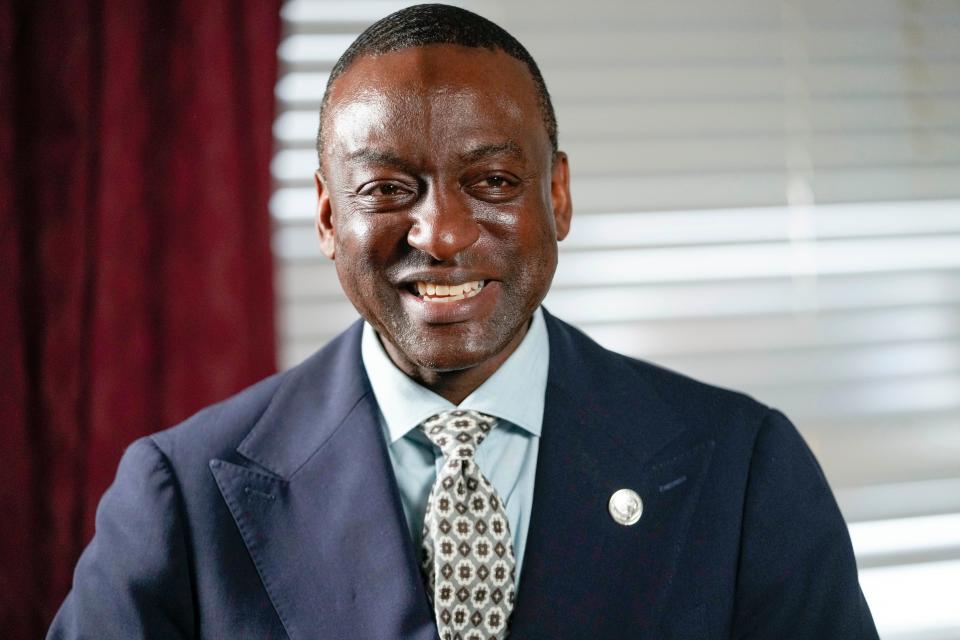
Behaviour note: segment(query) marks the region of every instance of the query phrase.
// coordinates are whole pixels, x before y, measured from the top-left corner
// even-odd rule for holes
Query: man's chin
[[[391,345],[384,345],[394,362],[409,373],[412,368],[419,369],[421,373],[431,372],[442,373],[465,371],[498,360],[504,360],[518,343],[523,328],[480,326],[472,322],[437,325],[414,325],[396,337],[390,336]]]
[[[450,341],[449,343],[421,344],[404,350],[404,354],[409,361],[421,369],[441,373],[463,371],[481,365],[497,355],[500,350],[495,346],[485,349],[469,348],[455,341]]]
[[[406,373],[416,378],[433,373],[465,372],[470,369],[492,367],[491,374],[510,354],[522,340],[532,313],[516,307],[520,305],[488,304],[504,301],[500,298],[499,283],[495,283],[490,292],[492,298],[463,318],[434,318],[432,309],[424,309],[422,302],[405,299],[396,313],[380,318],[372,314],[376,321],[371,321],[380,336],[382,343],[393,362]],[[429,306],[444,306],[440,303]]]

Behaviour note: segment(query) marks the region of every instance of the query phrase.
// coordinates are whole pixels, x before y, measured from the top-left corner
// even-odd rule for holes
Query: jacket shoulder
[[[263,414],[290,371],[283,371],[268,377],[226,399],[204,408],[177,425],[147,437],[169,458],[176,459],[185,454],[201,453],[208,458],[229,456]]]
[[[577,378],[594,385],[601,380],[604,393],[611,401],[620,402],[639,411],[655,413],[661,420],[700,432],[706,436],[754,436],[764,421],[774,410],[745,393],[704,382],[656,364],[614,352],[602,346],[576,328],[552,317],[550,325],[552,349],[551,359],[555,352],[574,354],[575,362],[563,364],[578,369]]]
[[[262,380],[226,399],[203,409],[175,426],[148,436],[174,466],[181,466],[177,463],[199,463],[204,469],[208,461],[215,458],[230,461],[237,459],[237,449],[277,397],[282,394],[285,386],[308,383],[323,386],[323,375],[339,375],[345,353],[350,350],[352,334],[360,330],[355,325],[299,364]]]

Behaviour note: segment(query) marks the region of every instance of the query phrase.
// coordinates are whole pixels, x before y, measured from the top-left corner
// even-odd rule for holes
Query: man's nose
[[[414,222],[408,233],[408,244],[440,261],[449,260],[478,240],[480,235],[480,229],[471,210],[463,200],[463,194],[458,189],[453,193],[448,193],[436,188],[427,197],[423,198],[414,212]]]

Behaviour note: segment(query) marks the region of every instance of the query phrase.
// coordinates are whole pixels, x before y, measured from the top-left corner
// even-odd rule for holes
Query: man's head
[[[316,142],[319,166],[323,167],[324,115],[329,101],[331,87],[356,59],[365,56],[377,56],[402,49],[433,44],[453,44],[468,47],[502,51],[526,65],[535,84],[544,125],[550,139],[553,152],[558,150],[556,117],[550,96],[537,64],[522,44],[498,25],[478,15],[461,8],[438,4],[421,4],[400,10],[376,22],[359,35],[341,56],[331,71],[320,109],[320,124]]]
[[[348,50],[334,69],[324,100],[320,134],[321,170],[317,172],[318,202],[317,224],[324,253],[335,260],[342,287],[361,314],[376,328],[393,360],[408,373],[477,370],[492,373],[520,341],[531,315],[546,294],[556,267],[558,241],[567,234],[571,212],[566,155],[555,150],[556,131],[548,96],[535,64],[519,43],[492,23],[464,10],[440,6],[418,6],[398,12],[371,26]]]

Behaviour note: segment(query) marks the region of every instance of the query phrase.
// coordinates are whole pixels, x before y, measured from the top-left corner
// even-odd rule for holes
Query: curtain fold
[[[0,7],[0,202],[3,212],[0,234],[0,348],[6,373],[0,388],[0,449],[7,459],[0,467],[0,626],[6,639],[40,638],[70,586],[73,565],[92,534],[95,505],[112,478],[122,450],[135,438],[160,429],[272,372],[276,364],[268,202],[280,2],[228,1],[71,0],[64,2],[12,2]]]

